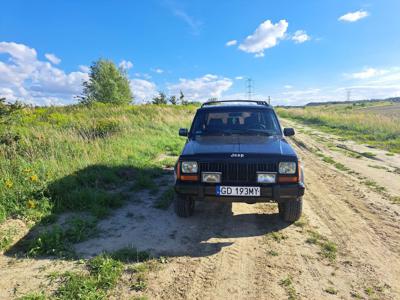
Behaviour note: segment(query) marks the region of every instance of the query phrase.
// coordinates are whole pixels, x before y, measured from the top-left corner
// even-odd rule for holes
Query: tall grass
[[[400,127],[399,116],[396,117],[379,114],[358,109],[352,105],[328,105],[324,106],[297,108],[279,108],[278,113],[280,117],[296,120],[306,124],[313,125],[323,130],[338,134],[342,136],[375,146],[390,151],[400,153]]]
[[[188,126],[196,108],[191,106],[156,106],[152,105],[119,107],[104,105],[97,105],[90,107],[77,107],[25,108],[14,112],[0,121],[0,222],[10,217],[24,218],[35,222],[54,212],[70,209],[95,209],[101,215],[101,207],[112,207],[120,203],[120,196],[112,191],[128,177],[146,172],[151,175],[159,170],[163,162],[156,158],[162,154],[178,155],[185,140],[176,135],[180,126]]]

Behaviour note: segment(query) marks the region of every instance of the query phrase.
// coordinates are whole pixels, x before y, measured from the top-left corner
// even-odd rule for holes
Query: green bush
[[[103,254],[96,257],[90,260],[87,264],[91,275],[97,279],[97,286],[103,289],[108,289],[113,287],[116,285],[117,281],[121,274],[123,269],[123,264],[107,255]]]
[[[84,127],[78,128],[78,132],[82,138],[87,139],[105,138],[117,133],[121,131],[121,126],[118,121],[114,120],[110,120],[104,119],[102,120],[97,120],[93,125]]]
[[[67,272],[61,278],[64,284],[57,290],[57,298],[66,300],[75,299],[98,300],[106,298],[106,291],[98,288],[97,282],[96,278],[86,276],[86,275],[69,272]]]
[[[65,256],[70,254],[70,248],[67,241],[65,237],[65,233],[60,226],[55,226],[39,234],[39,236],[32,241],[31,241],[28,252],[28,256],[50,255],[51,256]]]
[[[138,251],[136,248],[132,247],[125,247],[114,252],[110,255],[112,258],[118,261],[126,263],[142,262],[147,260],[151,258],[148,252],[142,251]]]
[[[79,300],[80,299],[106,299],[108,291],[113,288],[114,288],[122,274],[123,268],[122,263],[113,259],[107,255],[103,254],[96,257],[86,262],[86,266],[90,274],[67,272],[61,275],[62,284],[55,293],[57,298],[66,300],[75,299]]]
[[[97,219],[90,217],[80,218],[74,217],[68,220],[63,226],[55,225],[47,229],[42,230],[36,237],[29,241],[27,252],[29,256],[51,256],[66,257],[74,255],[71,244],[81,242],[87,239],[95,233],[96,233],[96,229]]]

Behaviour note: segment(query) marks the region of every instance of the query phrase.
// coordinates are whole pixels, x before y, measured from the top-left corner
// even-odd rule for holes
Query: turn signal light
[[[181,173],[180,169],[181,167],[180,162],[178,162],[176,168],[176,176],[178,180],[181,178]]]
[[[198,181],[198,175],[181,175],[180,180],[183,181]]]
[[[280,183],[297,183],[298,181],[298,176],[279,176],[278,181]]]

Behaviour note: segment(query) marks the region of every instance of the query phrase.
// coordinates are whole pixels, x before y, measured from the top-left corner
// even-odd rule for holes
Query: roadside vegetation
[[[399,114],[393,114],[383,113],[390,110],[383,111],[377,108],[392,106],[394,107],[393,111],[400,111],[395,109],[400,106],[398,103],[386,102],[371,103],[359,102],[361,103],[325,105],[310,106],[295,108],[278,108],[277,111],[280,117],[299,121],[305,124],[318,127],[318,129],[341,136],[345,138],[351,139],[395,153],[400,153],[400,129]]]
[[[136,299],[146,299],[143,293],[147,290],[147,278],[149,271],[154,270],[161,261],[161,260],[150,259],[149,253],[143,252],[139,252],[133,248],[125,248],[113,253],[104,253],[90,259],[81,262],[81,267],[79,270],[63,272],[54,272],[48,275],[50,281],[50,285],[57,285],[49,294],[35,292],[27,294],[19,298],[20,300],[39,299],[107,299],[111,296],[118,298],[114,293],[114,289],[124,277],[131,283],[130,289],[139,295]]]
[[[23,107],[13,109],[1,117],[0,130],[0,223],[9,218],[18,218],[33,223],[46,220],[50,223],[54,221],[54,214],[66,211],[88,211],[96,218],[101,218],[107,215],[109,210],[122,205],[125,196],[118,189],[125,180],[137,181],[136,185],[145,188],[153,184],[153,180],[162,174],[162,166],[171,164],[171,157],[178,155],[184,141],[177,134],[178,128],[189,125],[195,106],[147,105],[137,106],[94,103],[88,106],[79,105],[75,106],[39,108]],[[167,205],[171,196],[167,193],[163,198],[161,206]],[[158,159],[161,155],[169,155],[164,159]],[[8,244],[7,239],[3,239],[2,244]]]
[[[285,290],[287,294],[288,298],[288,300],[294,300],[298,299],[296,291],[293,285],[293,281],[291,277],[289,276],[284,279],[282,279],[279,283]]]

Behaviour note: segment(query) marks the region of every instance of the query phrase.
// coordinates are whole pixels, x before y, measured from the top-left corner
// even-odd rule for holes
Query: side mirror
[[[179,131],[179,136],[183,136],[187,137],[188,135],[188,129],[184,128],[180,128]]]
[[[295,135],[295,130],[292,128],[284,128],[283,133],[284,131],[284,136],[291,136]]]

